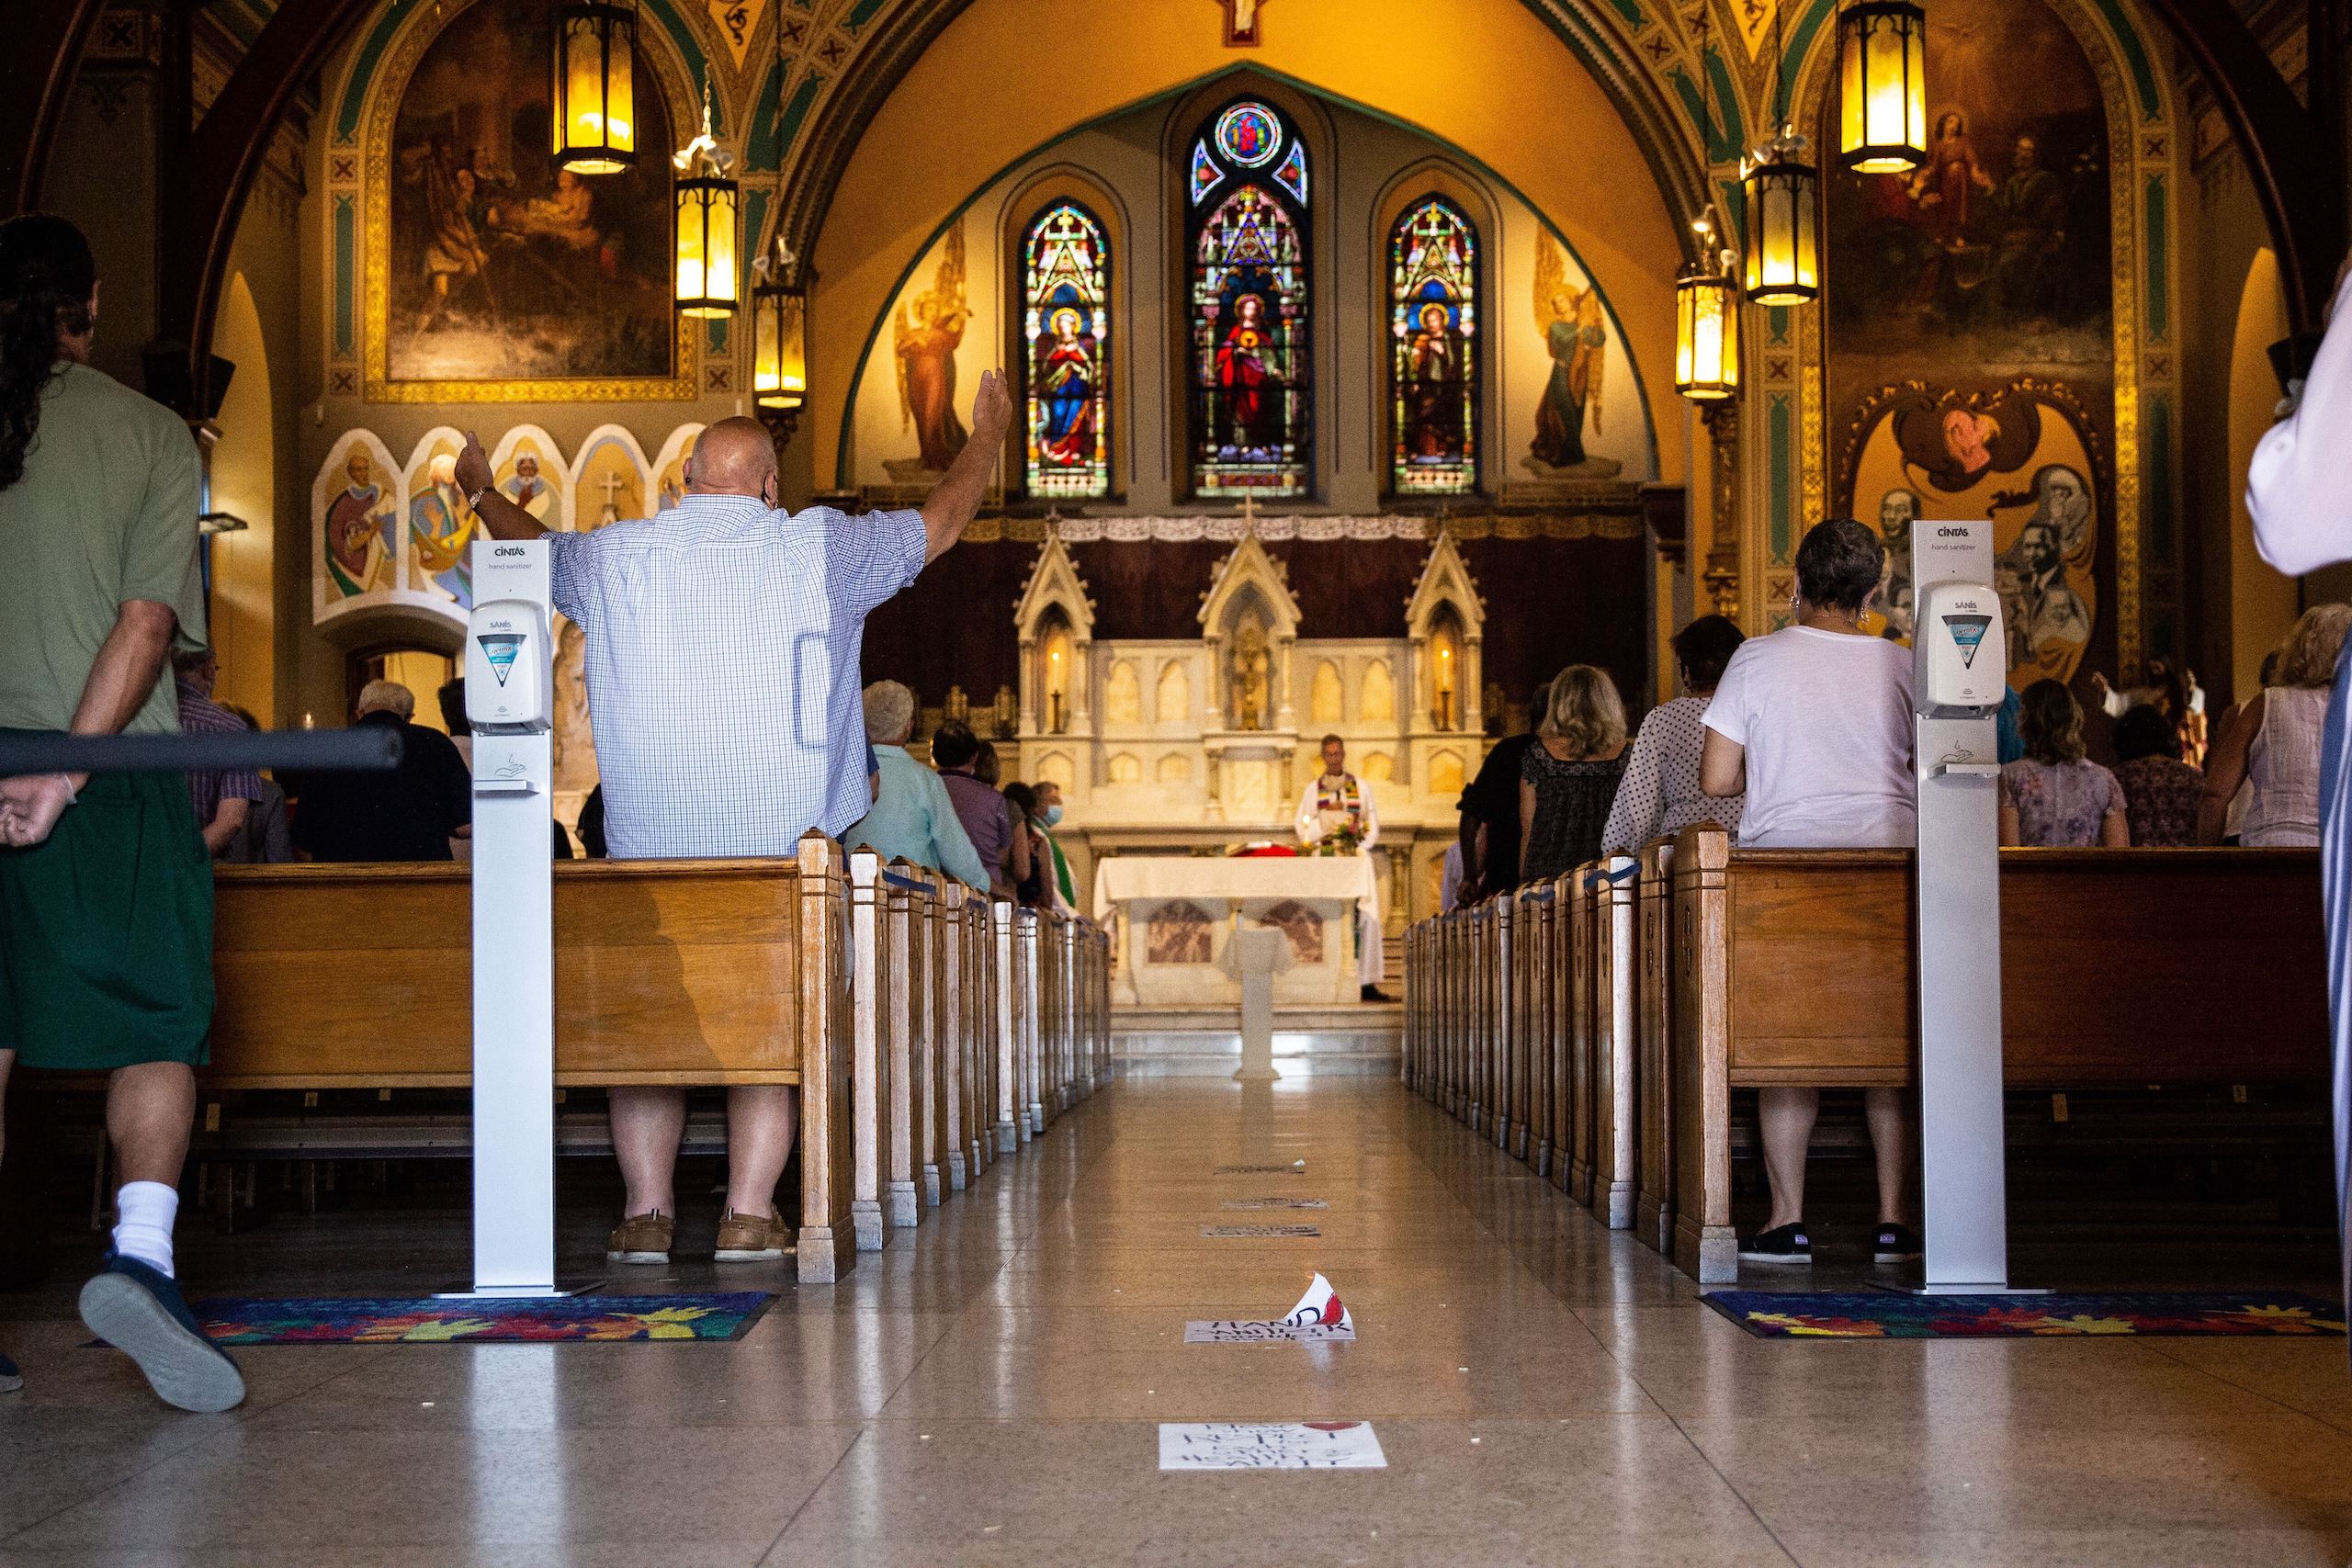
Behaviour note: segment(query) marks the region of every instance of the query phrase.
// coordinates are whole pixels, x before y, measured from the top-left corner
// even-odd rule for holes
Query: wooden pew
[[[890,1072],[896,1043],[891,1037],[891,993],[904,984],[903,957],[888,940],[887,890],[880,856],[869,850],[857,850],[849,855],[852,892],[851,944],[853,1064],[853,1157],[852,1219],[858,1251],[878,1251],[886,1245],[891,1224],[885,1211],[893,1096]]]
[[[1572,869],[1558,883],[1566,908],[1566,956],[1568,969],[1568,1025],[1566,1036],[1566,1119],[1562,1132],[1566,1156],[1561,1184],[1570,1198],[1580,1205],[1590,1207],[1595,1163],[1594,1054],[1594,894],[1588,863]]]
[[[2314,850],[2004,850],[2000,873],[2005,1076],[2010,1089],[2039,1090],[2153,1085],[2326,1084],[2329,1075],[2324,953]],[[1674,1260],[1704,1283],[1737,1277],[1730,1184],[1730,1090],[1775,1085],[1908,1086],[1914,1082],[1917,1009],[1912,930],[1913,865],[1907,851],[1732,851],[1722,830],[1702,827],[1677,837],[1671,866],[1674,937],[1672,1103]],[[2228,976],[2259,976],[2259,985],[2228,985]]]
[[[928,908],[931,940],[935,954],[930,988],[930,1016],[939,1042],[936,1053],[939,1102],[937,1159],[943,1168],[947,1192],[962,1191],[978,1174],[977,1153],[970,1137],[968,1003],[967,889],[951,879],[942,884],[941,897]]]
[[[1557,1016],[1557,894],[1555,886],[1540,885],[1521,890],[1521,921],[1527,936],[1527,1048],[1530,1061],[1528,1120],[1532,1142],[1527,1158],[1538,1177],[1548,1180],[1555,1167],[1555,1098],[1558,1085]]]
[[[1670,1094],[1671,1024],[1669,1007],[1671,973],[1671,841],[1658,839],[1645,846],[1639,858],[1636,928],[1637,962],[1640,976],[1636,996],[1637,1069],[1636,1156],[1638,1171],[1634,1229],[1640,1240],[1660,1253],[1671,1252],[1673,1226]]]
[[[797,1267],[804,1282],[831,1282],[854,1264],[852,1053],[847,871],[840,846],[812,833],[794,861],[576,861],[554,866],[556,1084],[566,1087],[787,1085],[801,1089],[802,1199]],[[215,968],[218,995],[208,1089],[336,1089],[465,1088],[471,1074],[471,932],[469,868],[448,864],[223,866],[216,869]]]
[[[1637,862],[1621,854],[1592,863],[1588,872],[1591,942],[1589,1054],[1586,1066],[1591,1076],[1592,1166],[1589,1207],[1611,1229],[1627,1229],[1633,1224],[1637,1175],[1636,1156],[1635,906]]]

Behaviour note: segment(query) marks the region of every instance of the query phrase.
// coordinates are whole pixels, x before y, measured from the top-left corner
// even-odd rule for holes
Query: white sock
[[[113,1231],[113,1246],[118,1254],[142,1261],[168,1278],[174,1275],[173,1232],[180,1196],[175,1187],[153,1181],[134,1181],[124,1184],[118,1191],[118,1223]]]

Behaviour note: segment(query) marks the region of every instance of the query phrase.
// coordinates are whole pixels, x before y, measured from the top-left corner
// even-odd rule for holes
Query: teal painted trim
[[[1006,162],[978,183],[972,193],[926,235],[890,288],[854,365],[847,384],[847,398],[854,400],[888,314],[888,302],[896,299],[933,245],[988,190],[1019,166],[1051,147],[1111,120],[1189,94],[1221,78],[1248,72],[1271,78],[1301,94],[1313,96],[1425,138],[1530,210],[1591,281],[1593,274],[1576,247],[1539,207],[1494,169],[1445,139],[1404,118],[1351,100],[1283,72],[1261,65],[1235,64],[1111,109],[1071,127]],[[1620,344],[1625,346],[1628,367],[1634,379],[1654,471],[1659,468],[1657,437],[1643,371],[1612,301],[1600,290],[1604,311]],[[854,426],[854,404],[845,401],[836,452],[835,486],[847,486],[851,438]]]
[[[2117,39],[2132,73],[2144,122],[2157,121],[2164,118],[2163,101],[2152,64],[2136,25],[2115,0],[2093,0]]]
[[[1612,6],[1629,27],[1638,31],[1648,25],[1649,19],[1633,0],[1611,0]]]
[[[1794,306],[1766,306],[1768,342],[1785,346],[1790,341],[1790,333],[1794,321],[1793,313]]]
[[[1725,179],[1719,182],[1719,209],[1727,226],[1725,239],[1729,248],[1738,249],[1744,245],[1745,225],[1744,186],[1736,179]]]
[[[356,352],[355,299],[356,291],[356,200],[347,195],[334,197],[333,221],[334,252],[334,331],[336,355],[347,357]]]
[[[1712,117],[1702,90],[1687,71],[1676,69],[1668,79],[1692,122],[1703,127],[1710,163],[1726,163],[1739,158],[1742,150],[1734,125]],[[1719,104],[1731,105],[1727,85],[1718,78],[1716,96]],[[1707,68],[1720,78],[1721,60],[1710,53]]]
[[[822,86],[821,81],[814,73],[803,78],[794,92],[781,117],[778,139],[780,149],[787,150],[795,143],[799,130]]]
[[[1771,395],[1768,407],[1770,556],[1773,563],[1783,563],[1791,559],[1792,533],[1791,497],[1794,457],[1790,397],[1784,393]]]
[[[1713,85],[1715,101],[1722,118],[1721,127],[1722,140],[1710,141],[1712,158],[1718,163],[1736,160],[1742,153],[1746,130],[1740,119],[1739,101],[1726,61],[1721,51],[1710,49],[1706,55],[1706,69]]]
[[[751,128],[746,139],[744,163],[747,172],[774,172],[779,169],[784,143],[778,133],[776,107],[780,99],[785,67],[778,62],[766,73],[755,96],[750,119]]]
[[[2171,565],[2175,548],[2175,526],[2170,398],[2154,394],[2146,400],[2143,427],[2145,444],[2143,471],[2143,524],[2149,556],[2159,569]]]
[[[383,54],[401,23],[415,8],[420,0],[394,0],[356,51],[354,66],[342,101],[337,106],[334,139],[336,145],[355,145],[369,87]],[[697,98],[707,62],[697,38],[666,0],[644,0],[644,8],[653,14],[683,59]]]
[[[2160,174],[2148,176],[2145,190],[2146,244],[2145,319],[2151,339],[2161,342],[2168,337],[2169,296],[2168,291],[2168,191],[2165,175]]]
[[[847,27],[854,31],[864,28],[881,8],[888,0],[857,0],[848,13],[846,20]]]

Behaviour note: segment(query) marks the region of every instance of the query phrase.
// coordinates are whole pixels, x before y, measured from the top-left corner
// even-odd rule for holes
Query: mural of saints
[[[477,522],[456,484],[454,454],[444,452],[434,455],[427,468],[427,482],[411,498],[409,521],[415,574],[464,608],[471,608],[469,563],[467,551]]]
[[[960,218],[945,235],[944,251],[929,290],[900,305],[894,325],[894,343],[903,427],[913,430],[921,454],[913,463],[901,461],[887,465],[895,479],[912,479],[945,471],[968,437],[956,412],[956,355],[970,314],[966,295],[967,265],[963,226]]]
[[[1570,281],[1566,253],[1550,232],[1538,235],[1532,305],[1535,323],[1553,366],[1539,408],[1526,467],[1540,475],[1612,477],[1620,467],[1614,460],[1588,457],[1584,440],[1588,415],[1594,434],[1601,431],[1601,393],[1605,368],[1607,333],[1598,288],[1578,288]]]
[[[1915,384],[1888,390],[1866,416],[1852,495],[1862,516],[1874,516],[1894,557],[1886,600],[1887,637],[1908,635],[1912,603],[1908,559],[1913,527],[1937,518],[1990,518],[1995,528],[1996,581],[2007,624],[2010,683],[2020,690],[2039,678],[2072,679],[2097,624],[2098,496],[2089,477],[2098,470],[2084,415],[2061,389],[2035,383],[1969,392]]]
[[[397,518],[373,472],[373,462],[365,447],[354,447],[345,465],[347,486],[329,503],[323,524],[327,573],[337,596],[349,597],[390,587],[397,547]]]
[[[518,453],[514,458],[513,474],[499,485],[499,491],[542,523],[548,522],[556,502],[556,494],[541,475],[539,459],[537,454],[526,449]]]

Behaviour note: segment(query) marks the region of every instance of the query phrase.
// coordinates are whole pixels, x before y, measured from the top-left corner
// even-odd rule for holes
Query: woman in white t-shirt
[[[1797,550],[1793,625],[1738,647],[1706,711],[1700,787],[1712,795],[1746,795],[1739,835],[1741,849],[1912,847],[1916,841],[1916,806],[1911,758],[1911,651],[1865,631],[1860,623],[1884,576],[1884,547],[1876,535],[1856,520],[1833,518],[1810,529]],[[1762,1133],[1773,1205],[1767,1228],[1738,1245],[1742,1260],[1790,1264],[1811,1262],[1809,1233],[1802,1216],[1805,1159],[1819,1104],[1816,1089],[1781,1087],[1759,1090]],[[1866,1113],[1876,1155],[1880,1210],[1871,1252],[1879,1263],[1902,1262],[1919,1255],[1918,1237],[1901,1219],[1908,1167],[1907,1134],[1901,1090],[1866,1089]]]

